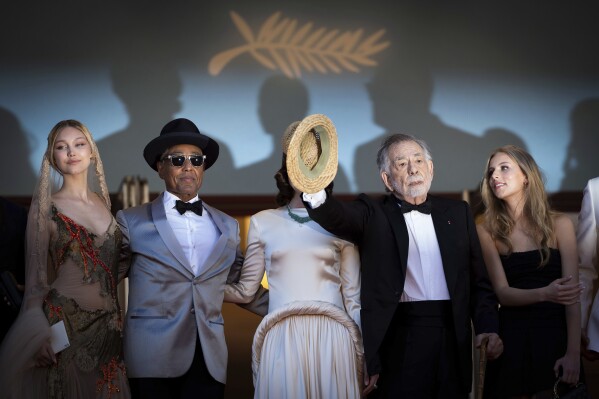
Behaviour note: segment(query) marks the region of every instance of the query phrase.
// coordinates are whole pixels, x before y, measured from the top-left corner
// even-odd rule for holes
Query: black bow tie
[[[402,200],[400,201],[401,209],[402,213],[407,213],[414,210],[420,212],[424,214],[430,214],[431,212],[431,202],[428,198],[426,201],[418,205],[415,205],[408,202]]]
[[[201,199],[193,203],[184,202],[180,200],[176,200],[176,207],[177,211],[181,214],[183,214],[187,211],[191,211],[201,216],[202,214],[203,208]]]

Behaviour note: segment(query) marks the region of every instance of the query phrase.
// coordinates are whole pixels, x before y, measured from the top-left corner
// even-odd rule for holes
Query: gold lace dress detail
[[[121,397],[120,392],[128,392],[126,376],[122,353],[122,318],[117,296],[118,272],[118,252],[122,238],[121,232],[113,219],[107,231],[102,235],[96,235],[60,212],[52,205],[52,219],[56,224],[56,238],[50,243],[49,264],[50,273],[55,272],[57,276],[44,300],[43,310],[51,325],[63,320],[70,343],[69,347],[57,355],[57,363],[48,370],[48,385],[50,397],[58,398],[68,397],[69,385],[76,383],[82,397],[103,397],[112,398]]]
[[[97,235],[72,220],[52,206],[51,216],[56,226],[56,236],[50,241],[49,256],[49,274],[55,273],[55,278],[47,295],[44,299],[43,310],[51,326],[63,320],[71,346],[57,354],[57,363],[50,368],[48,374],[48,387],[51,398],[78,397],[114,398],[128,396],[127,380],[122,354],[122,318],[117,296],[118,271],[118,258],[122,235],[114,218],[104,235]]]

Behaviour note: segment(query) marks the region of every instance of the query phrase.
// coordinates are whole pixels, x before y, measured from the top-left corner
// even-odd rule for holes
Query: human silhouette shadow
[[[384,188],[376,163],[377,152],[382,141],[388,134],[399,133],[409,134],[426,141],[431,148],[434,164],[434,177],[431,190],[438,192],[453,192],[477,188],[489,153],[494,149],[502,145],[509,144],[524,146],[523,141],[515,134],[503,129],[492,129],[480,137],[447,125],[436,115],[430,111],[432,95],[434,90],[432,78],[426,64],[418,60],[418,56],[407,51],[401,51],[399,55],[386,60],[380,66],[367,86],[372,103],[375,123],[384,128],[385,133],[359,146],[355,153],[355,159],[362,161],[354,163],[354,174],[359,191],[366,192],[382,192]]]
[[[27,137],[27,133],[23,129],[19,120],[12,112],[4,108],[0,107],[0,148],[4,148],[4,153],[0,160],[0,187],[2,187],[2,195],[31,195],[35,187],[37,178],[35,173],[29,162],[29,157],[31,150]]]
[[[482,137],[486,137],[490,138],[488,145],[493,147],[485,154],[486,158],[483,164],[479,165],[478,171],[479,173],[479,179],[482,180],[486,171],[486,162],[493,151],[497,148],[510,144],[518,146],[529,152],[528,148],[524,142],[520,139],[518,135],[511,131],[500,127],[494,127],[485,130]],[[475,217],[480,216],[485,210],[480,190],[480,181],[477,186],[468,190],[468,199]]]
[[[478,165],[479,181],[483,179],[488,158],[495,149],[507,145],[515,145],[529,152],[528,145],[521,139],[519,135],[512,131],[501,127],[493,127],[485,130],[479,139],[483,141],[483,146],[488,149],[484,156],[484,160],[482,164]]]
[[[136,176],[147,179],[151,193],[164,190],[164,183],[157,174],[143,159],[143,149],[153,139],[158,136],[163,126],[174,118],[181,109],[179,98],[182,91],[182,84],[179,74],[174,65],[152,61],[143,63],[127,62],[115,65],[111,71],[112,85],[114,92],[122,101],[129,117],[129,123],[125,128],[97,141],[98,147],[103,161],[110,192],[116,192],[124,176]],[[233,169],[233,162],[229,149],[219,141],[220,151],[218,160],[210,170],[210,185],[219,182],[227,183],[227,179],[214,178],[214,175],[229,175]],[[195,123],[202,132],[201,122],[189,116],[185,116]],[[218,189],[211,187],[213,192]]]
[[[566,191],[571,190],[583,190],[588,180],[596,176],[599,163],[597,160],[597,155],[599,151],[599,98],[588,98],[577,103],[572,110],[570,116],[570,140],[566,156],[563,167],[564,172],[564,176],[561,183],[560,190]]]
[[[309,98],[307,88],[300,80],[288,78],[282,75],[274,75],[266,79],[260,88],[258,112],[264,131],[272,137],[273,145],[273,151],[267,158],[236,170],[239,181],[249,185],[248,189],[255,194],[276,194],[277,190],[274,175],[281,168],[282,160],[282,150],[281,139],[285,130],[292,122],[302,120],[307,114],[309,106]],[[349,192],[349,185],[347,177],[340,166],[334,181],[334,191],[338,193]]]

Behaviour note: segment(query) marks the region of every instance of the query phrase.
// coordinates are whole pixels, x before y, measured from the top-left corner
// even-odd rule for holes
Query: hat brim
[[[334,179],[336,175],[338,167],[338,143],[336,130],[331,120],[323,114],[315,114],[306,117],[299,123],[289,143],[287,150],[286,166],[288,175],[291,183],[296,189],[306,193],[315,193],[327,187]],[[308,134],[311,134],[312,128],[320,135],[321,153],[314,167],[309,168],[301,157],[301,144]]]
[[[148,164],[152,169],[157,170],[157,163],[164,152],[169,148],[176,145],[184,144],[188,144],[196,146],[201,149],[204,155],[206,155],[204,170],[208,169],[214,164],[218,157],[219,153],[219,146],[217,142],[205,135],[195,132],[177,132],[166,135],[162,135],[154,139],[146,145],[143,152],[144,158]]]

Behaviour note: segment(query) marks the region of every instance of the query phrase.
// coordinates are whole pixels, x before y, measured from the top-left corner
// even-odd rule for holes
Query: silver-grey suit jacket
[[[121,261],[130,265],[128,307],[124,331],[124,355],[128,376],[134,378],[165,378],[181,376],[188,370],[193,359],[196,343],[196,334],[199,334],[206,365],[211,375],[221,383],[226,383],[227,351],[224,332],[224,323],[221,311],[224,294],[224,286],[241,267],[243,258],[240,250],[239,227],[235,219],[205,204],[204,207],[221,233],[199,276],[196,277],[167,220],[161,194],[153,202],[117,212],[116,218],[123,234]]]

